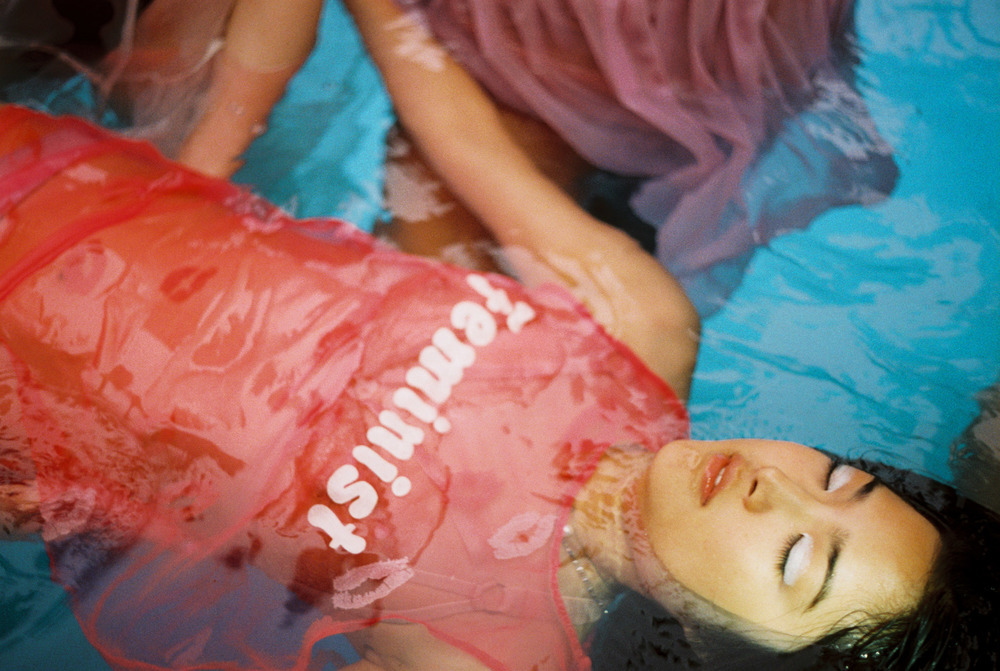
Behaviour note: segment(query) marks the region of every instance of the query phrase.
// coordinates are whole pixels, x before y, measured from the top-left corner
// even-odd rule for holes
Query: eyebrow
[[[816,595],[806,608],[806,612],[812,609],[828,596],[836,571],[837,566],[843,547],[848,535],[843,529],[836,529],[834,534],[827,560],[827,565],[823,581]],[[852,500],[860,502],[866,499],[876,488],[882,484],[879,479],[873,477],[870,481],[860,488],[851,496]]]
[[[874,491],[879,486],[883,484],[877,477],[873,477],[868,483],[858,489],[851,498],[855,501],[862,501]]]

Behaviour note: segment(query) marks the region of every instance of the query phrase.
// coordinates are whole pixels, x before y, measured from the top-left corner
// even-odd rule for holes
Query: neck
[[[600,461],[594,473],[578,494],[569,523],[575,543],[579,546],[579,554],[586,557],[602,575],[614,581],[633,588],[637,583],[633,558],[634,536],[642,531],[637,522],[648,469],[654,454],[636,445],[610,448]]]

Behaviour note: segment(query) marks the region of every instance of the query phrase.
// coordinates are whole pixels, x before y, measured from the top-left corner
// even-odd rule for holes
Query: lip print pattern
[[[526,556],[543,546],[551,536],[556,522],[556,517],[550,514],[542,516],[536,512],[532,511],[515,516],[488,539],[489,544],[494,550],[494,554],[497,559],[508,559]]]
[[[160,287],[161,292],[171,300],[178,303],[183,302],[199,291],[217,272],[216,268],[199,269],[192,266],[185,266],[172,272],[165,278]]]
[[[407,558],[382,561],[352,569],[333,580],[334,592],[330,598],[335,608],[348,610],[363,608],[387,596],[393,591],[410,580],[415,573]]]

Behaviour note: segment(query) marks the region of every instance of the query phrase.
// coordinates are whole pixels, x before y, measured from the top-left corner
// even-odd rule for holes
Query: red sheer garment
[[[507,278],[480,275],[388,250],[347,224],[331,221],[295,222],[229,184],[198,177],[153,154],[146,146],[119,140],[79,123],[6,107],[0,111],[0,191],[11,195],[0,206],[0,339],[14,362],[23,425],[37,472],[46,540],[57,579],[70,589],[76,613],[90,639],[114,665],[127,668],[307,668],[315,641],[389,619],[415,621],[495,669],[568,669],[588,666],[554,586],[561,528],[576,491],[609,445],[631,441],[653,449],[687,433],[686,415],[675,395],[558,288],[529,293]],[[317,225],[327,228],[328,244],[304,235]]]

